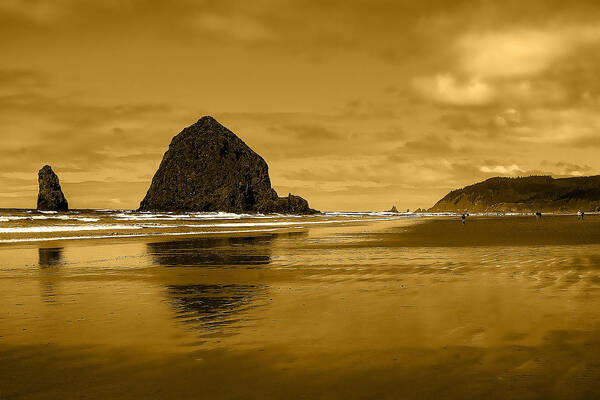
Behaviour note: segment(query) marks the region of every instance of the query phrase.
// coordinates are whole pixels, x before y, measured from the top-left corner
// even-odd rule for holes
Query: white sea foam
[[[363,222],[382,221],[396,219],[398,218],[373,218],[369,219],[356,219],[334,220],[310,221],[290,221],[268,222],[251,222],[231,223],[209,224],[194,224],[178,225],[184,227],[198,228],[233,227],[248,227],[271,226],[286,226],[314,224],[340,224],[352,222]]]
[[[20,227],[12,227],[0,228],[0,233],[34,233],[55,232],[78,231],[112,230],[128,230],[145,228],[145,226],[139,225],[85,225],[62,225],[42,226]]]
[[[424,212],[426,213],[402,212],[394,213],[392,212],[384,211],[382,212],[325,212],[324,215],[328,216],[337,217],[344,216],[348,217],[365,216],[370,216],[377,217],[375,216],[387,217],[391,216],[401,218],[414,218],[426,216],[454,216],[458,213],[448,212]]]
[[[130,238],[143,237],[166,236],[182,236],[205,235],[237,234],[240,233],[249,233],[272,232],[278,229],[258,229],[256,230],[242,230],[220,231],[205,231],[185,232],[163,233],[156,232],[143,234],[104,235],[74,236],[35,238],[33,238],[1,239],[0,243],[40,242],[66,240],[98,239],[113,239]]]
[[[129,213],[124,212],[115,214],[114,217],[120,220],[145,221],[156,220],[203,220],[254,219],[269,219],[285,217],[288,218],[297,218],[303,216],[297,215],[287,215],[275,214],[271,215],[257,214],[241,214],[221,212],[209,213],[191,213],[181,214],[159,213],[147,213],[143,212],[137,213]]]
[[[397,215],[397,213],[387,212],[361,212],[341,211],[331,211],[323,213],[327,216],[378,216]]]
[[[397,218],[371,218],[369,219],[324,220],[318,221],[288,221],[266,222],[215,223],[213,224],[168,224],[123,224],[89,225],[88,224],[74,225],[62,225],[15,227],[6,227],[0,228],[0,233],[34,233],[55,232],[78,231],[113,230],[134,230],[145,228],[161,229],[176,228],[234,228],[257,227],[285,227],[301,225],[314,225],[335,224],[355,222],[367,222],[389,220]]]
[[[0,217],[0,222],[4,222],[22,220],[69,220],[85,222],[94,222],[99,221],[99,218],[85,217],[76,217],[65,215],[33,215],[29,216],[6,216]]]
[[[414,218],[423,214],[417,214],[409,212],[409,213],[404,212],[396,213],[384,211],[385,212],[325,212],[324,215],[330,217],[385,217],[408,218]]]

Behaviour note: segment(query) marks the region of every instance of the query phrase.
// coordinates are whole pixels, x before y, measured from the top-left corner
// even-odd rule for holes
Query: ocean
[[[600,216],[592,213],[579,221],[575,215],[544,215],[540,221],[531,215],[471,215],[464,224],[454,214],[328,213],[310,216],[246,215],[223,213],[143,213],[125,210],[85,210],[55,213],[26,210],[0,210],[0,399],[149,399],[205,398],[210,399],[585,399],[600,398]]]

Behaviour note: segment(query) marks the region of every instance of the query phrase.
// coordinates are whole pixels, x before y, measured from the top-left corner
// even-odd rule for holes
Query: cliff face
[[[205,116],[196,123],[186,128],[173,138],[153,179],[150,187],[140,206],[140,211],[205,211],[284,213],[305,214],[317,212],[309,208],[307,201],[297,196],[279,197],[271,185],[266,162],[231,131],[220,124],[213,117]]]
[[[591,211],[600,208],[600,176],[561,178],[555,179],[549,176],[529,176],[531,177],[515,178],[496,177],[456,190],[452,191],[436,203],[429,211],[436,212],[461,212],[465,211],[476,212],[533,212],[537,211],[554,212],[574,212],[578,210]]]
[[[37,209],[41,210],[56,211],[68,211],[68,203],[61,189],[58,176],[57,176],[49,165],[45,165],[38,173],[38,179],[39,189],[37,203]]]

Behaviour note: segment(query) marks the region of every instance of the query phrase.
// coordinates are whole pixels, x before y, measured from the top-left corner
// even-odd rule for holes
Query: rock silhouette
[[[60,211],[68,211],[68,203],[61,189],[58,176],[57,176],[49,165],[46,165],[40,169],[38,173],[38,178],[39,190],[37,202],[37,210]]]
[[[386,212],[397,213],[398,213],[398,211],[395,205],[393,205],[393,207],[389,210]]]
[[[472,212],[572,212],[579,210],[596,210],[600,205],[600,175],[594,176],[566,178],[553,178],[549,176],[534,176],[514,178],[502,177],[496,177],[456,190],[452,191],[436,203],[429,211],[438,212],[468,210]]]
[[[298,196],[279,197],[271,185],[266,162],[237,136],[210,116],[205,116],[192,125],[186,128],[173,138],[152,181],[149,190],[140,204],[139,211],[156,211],[247,212],[308,214],[318,212],[310,208],[306,200]]]

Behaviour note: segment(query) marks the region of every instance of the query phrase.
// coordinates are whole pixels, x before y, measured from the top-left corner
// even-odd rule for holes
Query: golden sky
[[[36,207],[38,169],[45,164],[53,165],[72,208],[137,208],[172,137],[207,113],[235,132],[268,162],[272,183],[282,196],[290,192],[306,197],[312,207],[324,210],[372,210],[429,207],[450,190],[493,176],[552,175],[565,177],[600,173],[600,2],[594,1],[521,0],[490,1],[431,0],[415,1],[273,1],[1,0],[0,5],[0,207]]]

